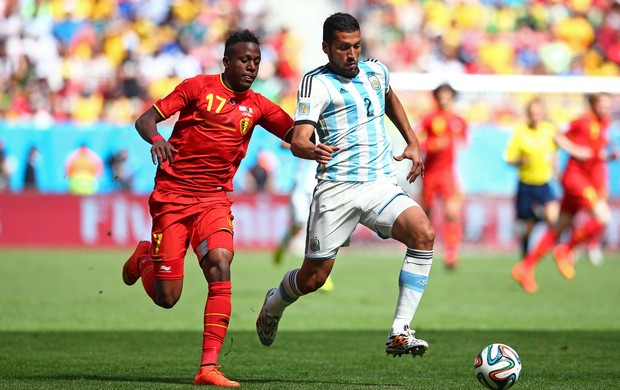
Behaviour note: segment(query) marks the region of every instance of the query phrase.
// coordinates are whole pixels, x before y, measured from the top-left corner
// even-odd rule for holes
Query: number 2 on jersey
[[[364,97],[364,102],[366,103],[367,117],[373,117],[374,115],[374,111],[372,107],[372,104],[370,99],[366,97],[365,99]]]

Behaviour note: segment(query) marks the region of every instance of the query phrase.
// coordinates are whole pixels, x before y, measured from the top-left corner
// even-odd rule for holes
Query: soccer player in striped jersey
[[[320,288],[330,274],[340,247],[347,245],[351,235],[358,224],[363,224],[377,233],[380,237],[396,239],[407,246],[399,278],[399,292],[394,319],[386,343],[386,353],[396,356],[407,354],[418,356],[424,354],[428,347],[427,341],[416,338],[410,325],[426,286],[432,262],[435,232],[423,210],[396,183],[394,160],[401,161],[408,159],[413,163],[406,179],[411,183],[425,171],[418,141],[410,125],[400,101],[390,86],[388,69],[377,60],[359,61],[361,46],[360,28],[357,20],[349,14],[335,13],[324,21],[322,47],[328,58],[328,64],[306,74],[300,83],[291,150],[295,156],[318,161],[317,176],[319,181],[314,192],[307,229],[305,258],[300,269],[295,269],[286,273],[279,286],[268,291],[256,323],[258,336],[263,345],[271,345],[275,338],[278,324],[285,309],[299,298]],[[408,144],[401,154],[393,156],[391,143],[384,123],[386,115],[395,125]],[[311,137],[316,127],[318,143],[311,142]]]
[[[201,75],[184,80],[171,93],[159,100],[136,120],[136,129],[142,138],[152,144],[151,153],[154,163],[158,164],[154,189],[149,200],[150,212],[153,221],[151,241],[142,241],[123,267],[122,277],[125,284],[133,286],[140,278],[147,294],[159,307],[172,308],[180,298],[183,286],[185,255],[189,244],[194,251],[208,285],[204,316],[203,344],[200,367],[194,379],[194,384],[237,387],[239,383],[228,379],[218,370],[217,359],[229,325],[231,310],[231,265],[234,253],[231,203],[226,194],[233,190],[233,177],[246,153],[255,126],[259,125],[284,141],[290,141],[290,131],[293,127],[293,119],[278,106],[250,88],[258,73],[261,57],[258,38],[249,30],[231,32],[225,43],[222,74]],[[157,123],[172,116],[178,111],[179,115],[169,140],[165,140],[157,131]]]

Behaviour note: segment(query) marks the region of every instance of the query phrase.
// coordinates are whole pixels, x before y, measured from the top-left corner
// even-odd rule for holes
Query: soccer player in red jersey
[[[455,164],[457,149],[460,143],[465,143],[467,138],[467,125],[464,119],[453,112],[453,103],[457,92],[448,84],[440,84],[433,92],[433,97],[436,104],[436,109],[423,118],[419,126],[418,134],[425,157],[424,165],[426,169],[422,184],[422,203],[426,214],[430,216],[436,199],[441,198],[443,202],[444,223],[443,227],[444,249],[444,264],[450,269],[454,268],[458,261],[458,253],[462,238],[461,214],[463,200]]]
[[[204,319],[203,347],[200,368],[194,379],[195,384],[237,387],[239,383],[228,379],[218,370],[217,359],[228,327],[231,311],[231,293],[230,268],[234,253],[231,203],[226,193],[233,190],[232,179],[245,155],[255,126],[259,125],[283,140],[288,140],[294,121],[281,108],[250,88],[258,73],[261,56],[258,39],[251,31],[245,30],[230,33],[225,43],[222,74],[202,75],[184,80],[170,94],[159,100],[136,120],[136,129],[142,138],[153,145],[151,151],[153,162],[158,164],[154,189],[148,201],[153,224],[151,242],[142,241],[123,267],[123,281],[130,286],[141,278],[145,291],[158,306],[171,309],[181,297],[184,273],[184,258],[189,245],[194,249],[208,285]],[[157,123],[172,116],[178,111],[180,115],[167,142],[157,131]]]
[[[591,111],[571,122],[568,130],[564,136],[571,143],[580,147],[577,154],[571,154],[565,168],[561,182],[564,192],[560,207],[560,214],[556,223],[547,230],[536,247],[525,255],[523,260],[512,269],[512,277],[521,284],[525,291],[532,293],[538,290],[534,275],[534,270],[538,261],[555,246],[553,254],[558,268],[563,277],[569,280],[574,278],[573,256],[572,248],[603,232],[610,219],[610,210],[606,199],[607,189],[607,177],[606,161],[619,157],[617,150],[608,150],[607,130],[611,119],[611,95],[604,93],[589,95],[588,100]],[[581,209],[587,211],[591,216],[580,226],[573,226],[574,217]],[[569,228],[573,229],[567,242],[555,245],[562,232]]]

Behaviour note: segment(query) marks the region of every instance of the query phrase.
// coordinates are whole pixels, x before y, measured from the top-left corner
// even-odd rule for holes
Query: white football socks
[[[300,269],[295,269],[287,272],[284,276],[279,286],[274,293],[265,301],[265,308],[270,315],[277,316],[281,316],[286,307],[287,307],[296,301],[300,296],[304,295],[298,289],[296,281],[296,276],[299,270]]]
[[[427,283],[433,259],[433,251],[420,250],[408,248],[399,277],[399,295],[396,307],[395,314],[390,335],[401,333],[405,328],[409,326],[417,309]]]

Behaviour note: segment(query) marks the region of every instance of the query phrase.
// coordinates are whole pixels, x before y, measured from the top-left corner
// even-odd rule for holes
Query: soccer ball
[[[485,347],[476,357],[474,365],[474,372],[478,381],[487,388],[496,390],[507,389],[514,385],[519,379],[522,366],[520,358],[515,350],[505,344],[495,343]]]

